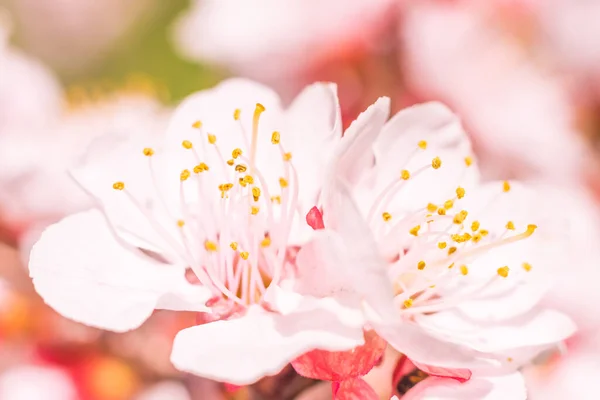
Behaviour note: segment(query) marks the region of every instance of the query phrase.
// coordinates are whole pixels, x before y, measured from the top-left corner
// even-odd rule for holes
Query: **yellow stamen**
[[[253,215],[257,215],[260,209],[256,206],[252,206],[251,209],[251,214]]]
[[[276,203],[281,204],[281,196],[277,195],[273,196],[271,196],[271,201]]]
[[[184,140],[182,143],[182,146],[186,149],[191,149],[193,147],[192,143],[188,140]]]
[[[254,179],[251,175],[247,175],[245,176],[244,176],[243,180],[246,184],[250,184],[250,185],[254,184]]]
[[[261,242],[261,245],[264,249],[264,247],[268,247],[271,243],[271,239],[269,237],[265,237]]]
[[[236,159],[241,155],[242,155],[242,150],[239,148],[235,148],[232,152],[232,156],[235,160]]]
[[[504,181],[503,184],[503,191],[505,192],[509,192],[511,188],[511,186],[509,182],[508,181]]]
[[[446,210],[443,208],[439,208],[437,211],[439,215],[446,215]]]
[[[231,242],[230,244],[231,250],[232,248],[235,252],[238,248],[238,243],[236,242]]]
[[[233,166],[235,162],[233,159],[229,159],[228,161],[227,159],[227,163],[229,166]]]
[[[480,232],[480,234],[484,237],[488,235],[489,233],[489,231],[488,230],[482,229]]]
[[[392,219],[392,215],[388,212],[383,212],[382,217],[385,222],[387,222],[391,220]]]
[[[185,221],[180,219],[180,220],[177,221],[177,225],[181,228],[185,225]]]
[[[257,148],[258,140],[258,134],[260,115],[265,111],[265,107],[261,104],[257,102],[255,109],[253,117],[252,134],[251,146],[250,155],[250,167],[251,171],[254,169],[256,157]]]
[[[444,207],[447,211],[448,210],[453,207],[454,203],[453,200],[448,200],[444,203]]]
[[[211,241],[207,240],[204,245],[205,249],[210,252],[214,252],[217,251],[217,244]]]
[[[471,230],[474,232],[478,230],[480,226],[480,222],[478,221],[473,221],[471,225]]]
[[[283,160],[286,161],[290,161],[292,158],[292,153],[290,152],[288,152],[283,154]]]
[[[217,137],[213,134],[209,134],[211,133],[207,134],[208,142],[211,144],[215,144],[217,140]]]
[[[453,247],[455,246],[451,247],[448,250],[448,255],[451,255],[457,251],[457,247]]]
[[[192,125],[193,128],[200,129],[202,126],[202,122],[198,120],[199,121],[195,121]]]
[[[418,147],[424,150],[427,148],[427,142],[424,140],[422,140],[418,142]]]
[[[409,230],[409,233],[414,236],[418,236],[418,233],[421,227],[419,226],[421,225],[417,225]]]
[[[482,237],[481,233],[476,233],[475,235],[474,233],[472,240],[474,243],[478,243],[482,238]]]
[[[430,212],[435,212],[437,210],[437,206],[435,204],[431,203],[430,202],[427,206],[427,210]]]
[[[285,178],[281,177],[279,180],[280,185],[283,189],[284,188],[288,187],[288,182]]]
[[[528,272],[531,271],[532,267],[531,264],[530,264],[526,262],[525,261],[522,265],[523,269]]]
[[[514,221],[508,221],[506,225],[506,229],[511,230],[515,230],[515,226],[513,222]]]
[[[235,171],[239,173],[243,173],[247,171],[247,167],[244,165],[242,164],[238,164],[240,165],[236,165],[235,170]]]
[[[252,193],[254,201],[257,202],[259,201],[259,198],[261,194],[261,191],[259,187],[253,187],[252,189]]]
[[[245,260],[247,260],[249,257],[249,253],[245,251],[244,252],[240,252],[240,257]]]
[[[417,265],[417,267],[419,270],[423,270],[426,266],[426,263],[423,261],[419,261]]]
[[[154,155],[155,152],[154,151],[152,148],[144,148],[143,150],[143,154],[146,156],[150,157],[150,156]]]
[[[405,308],[409,308],[412,307],[413,303],[413,299],[409,298],[407,299],[403,302]]]
[[[473,161],[472,157],[468,156],[466,157],[465,157],[464,161],[467,167],[471,166],[473,162]]]
[[[435,169],[439,169],[441,167],[442,163],[441,159],[439,157],[435,157],[432,161],[432,167]]]
[[[274,131],[272,134],[271,139],[272,144],[279,144],[280,142],[280,133],[278,131]]]
[[[468,214],[469,213],[465,210],[463,210],[461,211],[455,215],[453,221],[456,224],[462,224],[466,218]]]
[[[449,265],[448,268],[448,269],[452,269],[454,267],[455,263],[453,263]]]
[[[115,182],[112,187],[116,190],[124,190],[125,186],[124,182],[122,182],[118,181],[120,182]]]
[[[204,163],[200,163],[193,168],[193,172],[197,174],[198,174],[204,171],[208,171],[209,169],[209,167]]]
[[[498,268],[497,273],[500,276],[504,278],[507,278],[509,271],[509,270],[508,266],[503,266],[505,267]]]
[[[190,175],[190,171],[186,169],[185,169],[181,172],[180,176],[180,180],[182,181],[186,181],[189,177]]]
[[[456,190],[456,192],[458,199],[462,199],[465,195],[465,189],[461,187],[458,187]]]
[[[241,114],[241,110],[239,109],[235,109],[233,113],[234,120],[239,120]]]
[[[446,242],[439,242],[438,244],[438,248],[441,249],[442,249],[446,248],[447,244]]]
[[[462,265],[460,268],[461,274],[466,276],[468,273],[468,267],[466,265]]]
[[[401,179],[406,180],[408,180],[410,177],[410,172],[407,170],[402,170],[401,173]]]

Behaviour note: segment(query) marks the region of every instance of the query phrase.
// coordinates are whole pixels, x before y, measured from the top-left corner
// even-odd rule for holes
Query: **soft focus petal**
[[[333,400],[377,400],[380,398],[375,391],[371,388],[367,382],[360,378],[355,378],[346,380],[338,384],[334,383],[333,396]]]
[[[66,373],[58,369],[38,366],[18,366],[0,373],[0,398],[8,400],[28,400],[37,399],[60,400],[77,400],[78,398],[74,383]]]
[[[75,214],[48,228],[34,246],[30,258],[30,273],[37,291],[47,303],[63,315],[88,325],[118,331],[126,331],[137,327],[148,318],[156,307],[205,311],[204,303],[211,295],[200,286],[192,286],[184,279],[184,270],[174,265],[161,264],[134,250],[122,246],[111,233],[102,214],[96,210]]]
[[[334,351],[347,350],[363,343],[362,330],[354,328],[347,328],[337,320],[336,316],[324,310],[318,310],[281,315],[264,311],[260,307],[252,306],[245,315],[237,319],[214,322],[186,329],[178,333],[175,339],[171,360],[178,369],[212,379],[240,385],[250,384],[267,375],[273,375],[277,373],[294,358],[310,350],[319,349]]]

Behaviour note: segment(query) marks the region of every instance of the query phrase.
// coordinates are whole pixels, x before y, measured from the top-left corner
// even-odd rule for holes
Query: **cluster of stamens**
[[[128,192],[124,182],[114,182],[113,189],[124,192],[138,207],[181,258],[194,272],[202,284],[213,289],[216,296],[244,305],[259,301],[269,284],[279,280],[286,265],[286,248],[292,220],[297,210],[298,180],[290,152],[286,152],[281,143],[281,134],[277,131],[273,132],[270,139],[281,155],[283,171],[279,179],[279,193],[272,193],[256,163],[260,116],[266,109],[258,103],[254,111],[248,158],[240,146],[232,150],[228,158],[219,148],[217,134],[205,133],[201,121],[196,121],[191,124],[197,134],[181,142],[183,151],[192,152],[196,164],[182,170],[179,174],[182,218],[173,219],[179,231],[179,237],[174,236],[156,222],[151,211],[147,209]],[[187,185],[192,185],[194,180],[197,186],[201,204],[191,203],[185,199]],[[203,213],[202,199],[207,196],[217,199],[216,215],[212,215],[215,211]],[[200,155],[213,151],[222,164],[213,169]],[[154,173],[152,159],[156,150],[146,147],[142,152],[150,161],[150,171]],[[245,136],[245,130],[240,120],[242,110],[235,109],[232,116]],[[198,136],[203,140],[200,153],[195,149]],[[239,215],[240,206],[249,210],[246,217]],[[259,220],[253,219],[264,212],[264,217]],[[157,198],[161,197],[160,191],[156,189]],[[216,189],[217,196],[209,194]],[[224,177],[225,181],[217,182]]]

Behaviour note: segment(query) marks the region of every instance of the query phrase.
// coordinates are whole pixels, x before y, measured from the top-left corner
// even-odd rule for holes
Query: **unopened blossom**
[[[321,200],[323,235],[299,251],[298,260],[309,255],[311,259],[327,260],[313,266],[332,277],[339,276],[343,268],[338,261],[342,252],[370,244],[366,231],[370,231],[379,252],[388,263],[388,285],[376,279],[364,282],[365,290],[383,291],[393,284],[395,293],[394,304],[401,314],[399,320],[370,321],[377,333],[429,375],[454,378],[463,381],[495,371],[513,371],[542,350],[555,346],[574,332],[574,325],[564,314],[537,304],[552,285],[556,272],[569,263],[565,248],[570,232],[562,228],[562,219],[538,198],[515,182],[506,181],[479,183],[477,163],[459,119],[440,103],[428,103],[403,110],[389,120],[389,100],[382,98],[362,114],[351,126],[344,136],[331,174],[346,181],[325,188]],[[350,195],[364,218],[367,229],[359,222],[340,218],[339,199]],[[313,295],[334,290],[334,282],[299,280],[300,291],[310,289]],[[341,246],[331,231],[343,232],[347,239],[355,239]]]
[[[71,215],[46,229],[32,250],[29,265],[35,288],[48,304],[67,317],[86,324],[116,331],[128,331],[141,325],[155,309],[199,311],[203,323],[178,333],[171,358],[178,369],[238,385],[252,383],[263,376],[277,373],[294,358],[312,349],[349,350],[363,343],[366,318],[358,304],[364,303],[381,312],[392,303],[392,288],[374,293],[354,290],[318,296],[293,290],[298,276],[311,280],[315,271],[308,267],[320,263],[308,254],[297,260],[298,249],[313,241],[314,231],[305,222],[305,214],[315,205],[325,179],[324,172],[342,138],[335,86],[326,84],[311,85],[285,110],[276,95],[265,87],[243,80],[228,80],[209,90],[190,96],[175,112],[163,141],[153,144],[135,139],[119,143],[110,137],[92,143],[84,162],[71,173],[97,204],[97,208]],[[359,246],[341,260],[352,274],[343,278],[355,288],[369,279],[387,281],[386,272],[370,246]],[[350,220],[361,220],[356,210],[341,202],[337,212]]]

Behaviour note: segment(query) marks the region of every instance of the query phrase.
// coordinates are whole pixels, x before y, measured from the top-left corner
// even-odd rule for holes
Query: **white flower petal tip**
[[[97,211],[89,211],[70,216],[46,229],[31,251],[29,264],[30,272],[35,287],[46,303],[65,316],[90,326],[121,332],[137,328],[147,319],[162,301],[179,310],[182,303],[197,311],[209,311],[203,304],[208,298],[207,292],[198,286],[194,287],[185,281],[183,269],[177,266],[160,264],[134,249],[123,246],[111,232],[103,215]]]
[[[308,351],[315,349],[334,351],[348,350],[362,344],[364,340],[362,329],[348,328],[338,322],[335,315],[325,310],[309,312],[300,311],[286,315],[279,315],[267,312],[258,307],[254,306],[243,316],[237,319],[215,322],[186,329],[178,333],[175,339],[171,360],[177,369],[219,381],[240,385],[250,384],[265,376],[274,375],[295,358]]]

